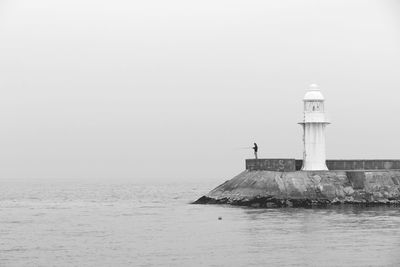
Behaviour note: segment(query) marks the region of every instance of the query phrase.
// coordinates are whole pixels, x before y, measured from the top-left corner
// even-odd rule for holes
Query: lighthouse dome
[[[316,100],[323,101],[324,99],[324,98],[317,84],[311,84],[308,91],[306,93],[303,99],[303,101],[309,101]]]

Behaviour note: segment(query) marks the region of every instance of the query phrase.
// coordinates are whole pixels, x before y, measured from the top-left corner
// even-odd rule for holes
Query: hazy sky
[[[327,128],[327,157],[332,159],[347,158],[400,158],[400,1],[396,0],[282,0],[260,1],[212,0],[195,1],[159,0],[136,1],[72,0],[65,1],[43,0],[0,0],[0,179],[51,179],[92,180],[117,179],[135,181],[197,181],[203,179],[219,181],[229,179],[244,169],[244,159],[252,156],[252,150],[238,148],[249,146],[255,141],[260,145],[260,157],[302,158],[302,131],[298,123],[302,116],[302,98],[310,83],[317,82],[326,98],[326,108],[332,124]]]

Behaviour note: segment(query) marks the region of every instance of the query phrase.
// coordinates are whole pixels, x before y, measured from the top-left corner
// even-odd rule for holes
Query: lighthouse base
[[[325,128],[327,124],[328,123],[324,122],[319,123],[302,123],[304,134],[304,146],[303,165],[302,170],[308,171],[321,170],[328,170],[325,161],[326,161],[325,150]]]

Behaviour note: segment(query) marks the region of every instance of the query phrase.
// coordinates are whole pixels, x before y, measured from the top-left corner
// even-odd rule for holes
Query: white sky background
[[[202,179],[220,181],[228,180],[244,169],[244,159],[253,156],[252,151],[238,148],[249,146],[255,141],[260,145],[260,157],[302,158],[301,127],[297,124],[302,118],[302,98],[310,83],[317,82],[326,98],[327,111],[332,122],[327,131],[327,158],[400,158],[400,1],[394,0],[308,0],[238,1],[226,0],[176,1],[36,0],[0,0],[0,178],[15,180],[43,179],[97,181],[103,180],[150,181],[198,181]]]

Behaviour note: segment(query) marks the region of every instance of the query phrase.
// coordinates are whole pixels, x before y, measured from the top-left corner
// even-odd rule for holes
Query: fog
[[[302,129],[297,123],[302,119],[302,98],[310,83],[318,83],[326,99],[326,109],[332,124],[327,127],[327,159],[400,158],[399,98],[400,92],[400,2],[395,0],[331,0],[327,1],[309,0],[238,1],[226,0],[183,1],[173,0],[126,1],[82,0],[57,1],[45,0],[0,0],[0,180],[33,181],[39,179],[55,180],[154,182],[215,180],[219,182],[229,179],[244,169],[244,159],[252,157],[252,149],[242,149],[258,142],[260,157],[302,158]]]

